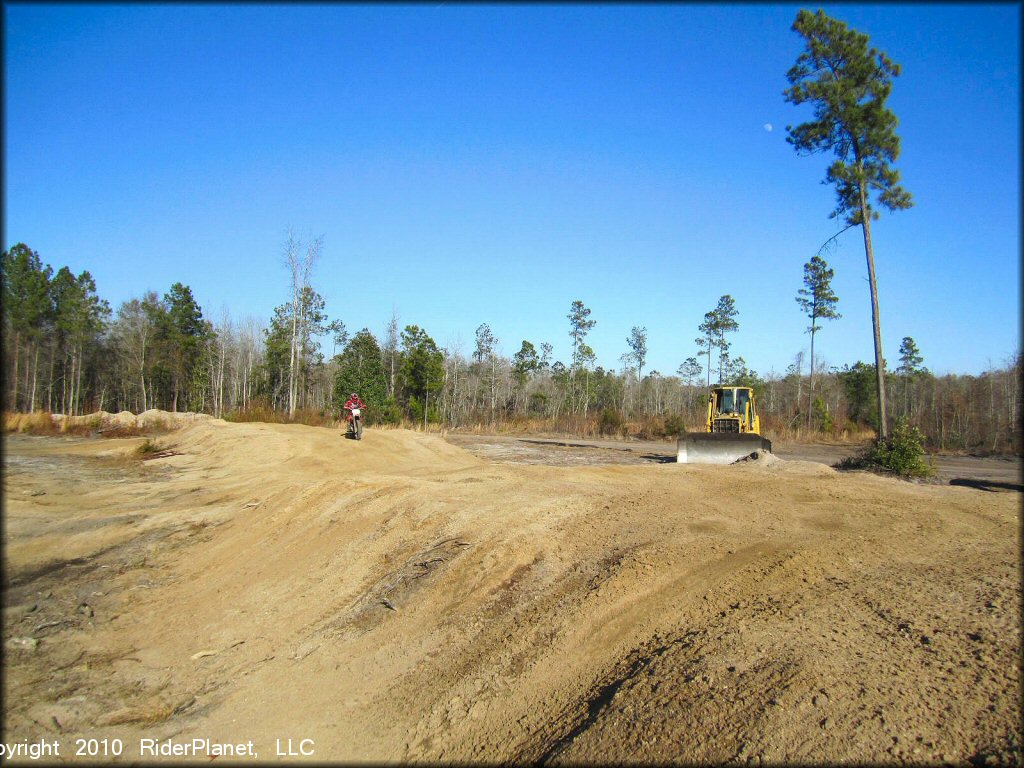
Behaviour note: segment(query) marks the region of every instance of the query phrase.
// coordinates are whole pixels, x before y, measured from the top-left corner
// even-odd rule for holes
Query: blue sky
[[[732,294],[740,313],[731,351],[759,373],[782,373],[809,341],[795,298],[805,263],[836,230],[833,190],[821,183],[829,157],[799,157],[785,141],[785,126],[809,119],[810,111],[784,102],[785,74],[802,48],[790,28],[800,4],[672,5],[154,5],[5,4],[4,247],[24,241],[55,268],[89,269],[110,306],[179,281],[191,286],[207,317],[268,318],[289,296],[282,254],[287,231],[324,237],[323,256],[312,278],[332,317],[380,335],[395,308],[401,324],[419,324],[440,343],[471,354],[476,327],[487,322],[509,356],[526,340],[553,343],[556,360],[569,361],[568,312],[573,299],[583,300],[597,324],[588,338],[602,366],[618,369],[632,326],[648,328],[648,369],[670,374],[695,351],[696,328],[721,295]],[[912,336],[933,372],[975,374],[1004,362],[1020,348],[1020,4],[840,4],[820,6],[862,33],[903,68],[888,103],[899,119],[902,154],[896,165],[916,207],[882,217],[873,227],[885,357],[895,367],[901,338]],[[832,366],[873,360],[866,264],[860,230],[850,230],[827,253],[843,318],[826,323],[815,350]]]

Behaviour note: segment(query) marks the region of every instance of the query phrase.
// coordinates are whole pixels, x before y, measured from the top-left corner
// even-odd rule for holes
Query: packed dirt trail
[[[260,760],[362,761],[953,762],[1020,764],[1020,493],[907,482],[773,457],[730,466],[660,464],[581,466],[493,464],[429,434],[368,429],[359,443],[330,430],[296,425],[232,424],[209,418],[160,438],[157,458],[139,459],[141,441],[5,437],[5,741],[120,737],[126,746],[120,761],[167,761],[139,753],[140,738],[254,743]],[[313,756],[277,755],[279,744],[307,740]]]

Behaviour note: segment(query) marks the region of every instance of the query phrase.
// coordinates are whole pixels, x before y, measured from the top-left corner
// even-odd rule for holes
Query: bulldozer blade
[[[771,452],[771,442],[757,434],[713,433],[691,433],[679,438],[677,442],[677,462],[699,464],[730,464],[758,452]]]

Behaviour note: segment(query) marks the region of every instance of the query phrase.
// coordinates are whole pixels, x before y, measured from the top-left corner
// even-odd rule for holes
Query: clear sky
[[[190,286],[208,318],[268,318],[290,295],[282,255],[287,231],[324,237],[323,255],[312,279],[331,317],[380,336],[392,313],[469,356],[477,326],[487,322],[508,356],[525,340],[553,343],[556,359],[569,362],[568,312],[573,299],[583,300],[597,324],[588,338],[602,366],[618,369],[632,326],[648,328],[649,369],[670,375],[695,349],[697,327],[722,294],[732,294],[740,313],[731,351],[759,373],[782,373],[809,341],[795,298],[806,262],[839,227],[830,217],[835,192],[821,183],[829,156],[799,157],[785,140],[785,126],[809,119],[810,110],[784,102],[785,74],[803,47],[792,27],[797,4],[514,5],[20,4],[4,4],[4,248],[23,241],[55,268],[88,269],[111,306],[180,281]],[[910,211],[883,214],[873,228],[885,357],[895,368],[901,338],[911,335],[935,373],[977,373],[1003,363],[1020,348],[1020,4],[838,4],[821,7],[862,33],[903,68],[888,103],[899,119],[902,154],[896,165],[916,204]],[[873,360],[867,272],[860,230],[849,230],[827,254],[843,318],[826,323],[815,350],[832,366]]]

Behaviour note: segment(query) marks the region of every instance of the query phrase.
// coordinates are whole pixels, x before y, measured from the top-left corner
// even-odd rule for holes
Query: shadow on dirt
[[[623,454],[653,463],[675,463],[677,458],[673,455],[650,453],[638,453],[636,449],[565,441],[520,438],[517,442],[549,448],[566,448],[581,449],[595,453],[612,452]]]
[[[624,448],[617,448],[608,446],[569,442],[558,440],[545,440],[520,438],[518,442],[549,447],[575,448],[584,449],[610,450],[631,453],[630,449]]]
[[[653,454],[649,453],[647,454],[642,454],[639,458],[655,463],[667,464],[668,463],[677,463],[677,456],[670,456],[662,454]]]
[[[949,485],[956,486],[968,487],[990,492],[1009,491],[1024,492],[1024,485],[1015,483],[963,478],[955,478],[949,481]]]
[[[78,573],[86,573],[98,567],[99,563],[94,557],[104,554],[114,547],[110,547],[87,557],[80,557],[64,560],[49,562],[37,567],[12,574],[4,570],[3,585],[5,591],[31,583],[35,580],[70,567],[85,568]]]
[[[397,612],[414,599],[417,592],[435,576],[440,569],[472,545],[457,538],[443,540],[408,558],[398,569],[387,574],[370,587],[347,614],[331,622],[328,629],[341,630],[351,628],[361,633],[379,626],[389,611]]]

